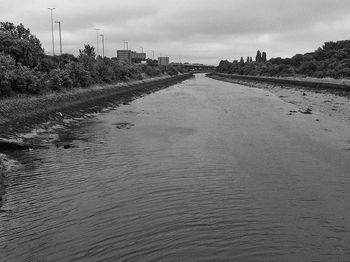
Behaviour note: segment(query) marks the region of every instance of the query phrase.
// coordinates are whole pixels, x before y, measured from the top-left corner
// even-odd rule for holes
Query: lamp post
[[[104,57],[105,56],[104,51],[104,35],[103,34],[99,35],[101,36],[102,42],[102,56]]]
[[[99,38],[98,40],[99,33],[97,32],[101,29],[95,28],[96,32],[96,36],[97,42],[96,49],[97,53],[96,51],[97,57],[99,56]]]
[[[61,22],[59,21],[55,21],[55,24],[56,22],[59,26],[59,32],[60,46],[60,55],[62,55],[62,46],[61,31]]]
[[[55,55],[54,48],[54,39],[53,24],[53,10],[55,10],[55,8],[48,8],[51,12],[51,21],[52,37],[52,46],[53,56]]]

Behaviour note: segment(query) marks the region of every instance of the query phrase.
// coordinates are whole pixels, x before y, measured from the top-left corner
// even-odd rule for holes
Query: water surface
[[[334,146],[331,142],[317,140],[317,130],[311,126],[302,126],[307,116],[288,118],[286,113],[293,107],[264,91],[217,81],[197,75],[197,77],[132,102],[83,122],[61,133],[61,139],[71,141],[72,147],[68,149],[51,145],[47,148],[22,153],[17,156],[24,166],[10,174],[10,184],[3,209],[8,211],[0,213],[0,261],[343,261],[350,260],[350,200],[349,153]]]

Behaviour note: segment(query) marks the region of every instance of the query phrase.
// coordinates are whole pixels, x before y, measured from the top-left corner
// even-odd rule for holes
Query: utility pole
[[[96,48],[96,52],[97,56],[96,59],[99,55],[99,33],[97,32],[101,29],[96,28],[93,30],[96,30],[96,38],[97,42],[96,45],[97,43]]]
[[[58,23],[59,27],[59,32],[60,46],[60,55],[62,55],[62,47],[61,32],[61,22],[59,21],[55,21],[55,23]]]
[[[51,21],[52,37],[52,46],[53,56],[55,55],[54,48],[54,39],[53,24],[53,10],[55,10],[55,8],[48,8],[51,12]]]
[[[102,42],[102,55],[103,53],[102,57],[104,57],[105,56],[104,51],[104,35],[103,34],[99,35],[101,36]]]

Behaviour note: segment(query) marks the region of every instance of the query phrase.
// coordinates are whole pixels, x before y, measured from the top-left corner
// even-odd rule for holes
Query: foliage
[[[2,54],[0,52],[0,96],[5,96],[10,95],[12,91],[11,86],[12,79],[14,75],[15,65],[15,61],[11,56]]]
[[[89,45],[90,44],[85,44],[84,47],[84,49],[80,50],[79,48],[79,58],[84,57],[82,56],[87,56],[91,58],[94,58],[94,60],[96,56],[95,49],[94,47]]]
[[[87,87],[92,84],[99,83],[114,83],[120,81],[126,81],[132,79],[143,79],[143,75],[156,76],[165,73],[165,69],[160,70],[157,60],[147,59],[147,64],[137,65],[127,64],[111,58],[96,56],[95,48],[89,44],[85,44],[83,49],[80,48],[78,58],[71,54],[63,54],[59,56],[50,56],[45,54],[39,39],[26,28],[22,24],[18,25],[8,22],[0,22],[0,97],[9,96],[20,93],[33,94],[37,94],[50,90],[54,90],[58,91],[66,88]],[[169,68],[168,73],[172,75],[179,74],[175,68]]]
[[[69,74],[74,86],[79,87],[86,87],[93,82],[92,81],[90,74],[87,70],[85,70],[82,64],[78,62],[70,62],[70,63],[66,65],[66,69]]]
[[[217,68],[217,72],[238,74],[247,75],[278,76],[296,76],[307,77],[305,76],[322,78],[326,77],[339,78],[350,78],[350,40],[342,40],[344,41],[330,42],[326,42],[323,46],[312,52],[304,54],[297,54],[290,58],[284,58],[278,57],[267,60],[266,56],[266,52],[257,51],[255,62],[249,61],[244,63],[235,61],[231,62],[224,60],[220,62]]]
[[[33,67],[37,65],[41,57],[44,53],[44,51],[39,40],[35,36],[31,34],[29,29],[25,28],[22,24],[16,26],[12,23],[6,22],[0,22],[0,52],[10,55],[15,59],[16,63],[20,63],[24,65],[29,67]]]
[[[63,88],[71,88],[73,85],[73,81],[71,78],[68,70],[57,69],[53,69],[55,70],[50,71],[49,76],[49,88],[53,90],[60,90]]]

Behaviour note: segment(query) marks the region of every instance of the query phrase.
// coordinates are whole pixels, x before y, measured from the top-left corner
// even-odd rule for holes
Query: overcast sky
[[[266,51],[269,58],[279,56],[283,57],[314,51],[326,41],[350,39],[350,0],[189,0],[29,0],[0,0],[0,20],[12,22],[16,24],[22,23],[32,31],[41,41],[47,53],[52,53],[50,11],[46,8],[55,6],[54,19],[62,22],[62,32],[63,52],[77,54],[86,42],[96,47],[96,32],[93,28],[100,28],[100,34],[105,34],[105,54],[111,57],[116,55],[116,49],[123,49],[123,40],[128,40],[130,49],[140,51],[141,45],[148,56],[152,57],[151,49],[155,51],[155,58],[161,54],[169,56],[176,62],[181,58],[182,62],[196,62],[217,65],[220,60],[225,59],[231,61],[240,57],[255,56],[257,49]],[[58,27],[55,23],[55,51],[59,50]]]

